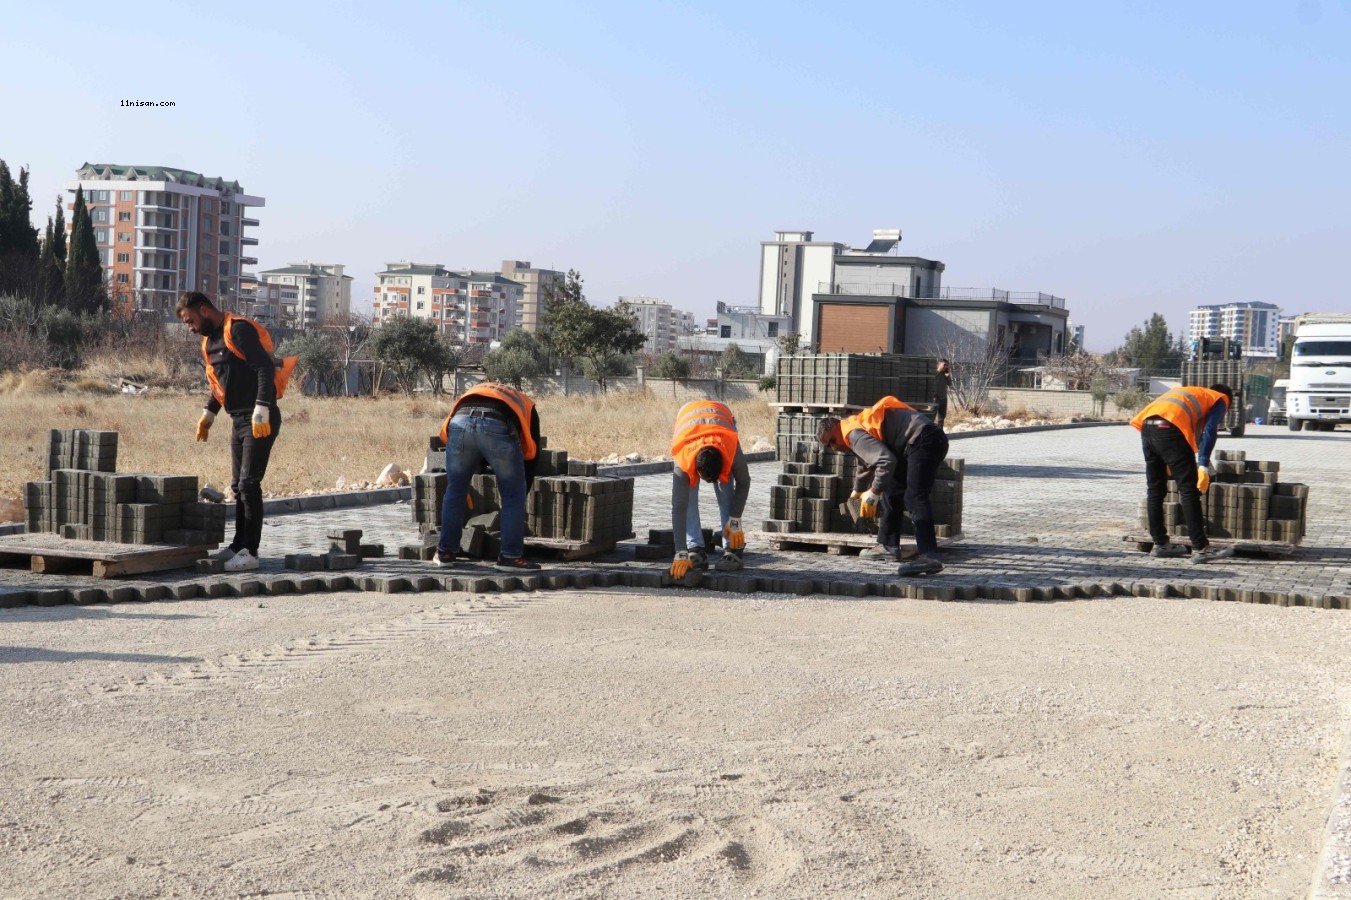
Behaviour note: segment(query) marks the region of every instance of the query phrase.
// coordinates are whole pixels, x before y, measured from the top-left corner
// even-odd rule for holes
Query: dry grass
[[[119,431],[119,471],[198,474],[204,481],[222,488],[229,483],[228,419],[219,418],[207,444],[198,444],[192,438],[204,396],[200,394],[95,395],[6,390],[0,384],[0,498],[21,496],[22,483],[42,478],[47,434],[54,427]],[[349,484],[373,480],[390,461],[414,472],[420,471],[429,435],[437,432],[449,409],[449,398],[322,399],[288,395],[282,402],[283,426],[264,484],[267,492],[284,494],[333,489],[339,476]],[[566,449],[575,458],[596,459],[616,453],[638,452],[648,459],[668,453],[672,423],[681,401],[647,395],[615,394],[598,398],[549,396],[537,398],[543,430],[552,449]],[[729,404],[737,415],[746,447],[756,435],[774,438],[774,411],[758,399]]]

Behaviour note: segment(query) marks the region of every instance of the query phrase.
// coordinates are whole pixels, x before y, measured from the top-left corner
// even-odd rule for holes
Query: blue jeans
[[[516,559],[523,557],[524,547],[526,486],[523,453],[520,440],[511,425],[497,419],[477,416],[454,416],[449,423],[446,452],[447,488],[443,502],[439,550],[459,553],[467,506],[466,500],[471,480],[485,460],[495,476],[501,500],[501,558]]]
[[[700,483],[689,488],[689,497],[686,518],[686,528],[687,548],[703,550],[705,546],[703,536],[698,503]],[[719,509],[721,525],[725,533],[726,524],[730,516],[734,491],[731,479],[726,483],[714,481],[711,486]]]

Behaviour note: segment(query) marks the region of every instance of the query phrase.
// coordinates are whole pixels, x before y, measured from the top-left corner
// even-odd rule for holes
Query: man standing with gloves
[[[1154,545],[1150,555],[1159,558],[1179,557],[1187,554],[1186,547],[1170,543],[1164,519],[1163,505],[1170,471],[1177,484],[1183,514],[1192,548],[1191,562],[1202,564],[1234,555],[1234,546],[1214,547],[1206,536],[1200,495],[1208,490],[1210,479],[1210,456],[1232,399],[1232,389],[1223,383],[1209,387],[1179,387],[1162,394],[1138,413],[1131,423],[1142,434],[1142,445],[1146,466],[1148,525]]]
[[[678,413],[673,433],[672,529],[679,549],[683,530],[685,549],[676,553],[669,573],[675,579],[681,579],[693,569],[704,569],[708,567],[698,506],[699,481],[712,483],[722,526],[724,552],[716,567],[721,571],[735,571],[741,569],[745,538],[740,520],[750,493],[749,469],[741,448],[734,416],[726,405],[711,399],[686,403]]]
[[[899,542],[904,510],[909,510],[916,535],[917,558],[901,564],[897,573],[903,576],[935,574],[944,568],[939,560],[930,497],[938,468],[945,459],[949,444],[946,434],[926,416],[893,397],[884,397],[871,408],[843,420],[829,416],[818,425],[817,438],[824,447],[839,452],[852,452],[861,462],[855,477],[854,494],[860,501],[860,517],[876,517],[880,509],[878,547],[863,551],[864,558],[899,559]]]
[[[176,305],[176,314],[192,333],[202,336],[201,347],[210,394],[196,429],[196,441],[205,442],[218,412],[223,408],[232,420],[230,439],[232,470],[231,484],[236,504],[235,536],[230,545],[213,554],[213,558],[224,559],[226,572],[257,570],[263,515],[263,501],[261,485],[281,423],[281,414],[276,402],[282,396],[296,361],[292,356],[278,365],[273,356],[273,341],[265,328],[250,319],[222,312],[201,292],[184,292]]]

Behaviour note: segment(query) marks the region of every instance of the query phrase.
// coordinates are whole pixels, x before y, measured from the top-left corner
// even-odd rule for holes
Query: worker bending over
[[[1210,456],[1232,399],[1232,389],[1222,383],[1209,387],[1179,387],[1162,394],[1137,414],[1130,422],[1141,433],[1146,469],[1148,526],[1154,545],[1150,554],[1155,557],[1179,557],[1187,554],[1187,548],[1170,542],[1164,518],[1163,506],[1169,472],[1177,483],[1183,515],[1192,547],[1191,562],[1202,564],[1234,555],[1233,545],[1217,547],[1210,544],[1205,531],[1200,495],[1208,490],[1210,479]]]
[[[893,397],[884,397],[871,408],[843,420],[829,416],[818,425],[817,440],[829,450],[853,453],[861,462],[855,476],[853,497],[860,499],[860,516],[866,518],[877,516],[880,508],[878,547],[862,551],[865,557],[899,559],[899,544],[904,510],[909,510],[915,532],[918,557],[900,565],[897,573],[904,576],[935,574],[944,568],[939,560],[930,497],[937,471],[948,451],[949,441],[943,430],[923,414]]]
[[[470,481],[485,462],[495,476],[500,499],[501,546],[496,566],[514,570],[538,570],[540,566],[524,559],[527,493],[535,478],[541,436],[539,415],[532,400],[517,389],[498,383],[482,383],[465,391],[457,400],[442,427],[441,437],[446,447],[447,486],[443,501],[441,530],[434,562],[439,566],[454,565],[460,545],[467,510]]]
[[[669,572],[673,578],[681,579],[692,569],[706,569],[708,565],[698,506],[698,490],[700,480],[712,484],[719,512],[723,538],[723,554],[716,566],[720,571],[735,571],[741,568],[745,537],[740,521],[750,492],[749,469],[742,450],[734,416],[726,405],[711,399],[686,403],[678,413],[674,428],[671,454],[674,460],[672,492],[672,530],[679,549],[683,529],[685,549],[676,553]]]

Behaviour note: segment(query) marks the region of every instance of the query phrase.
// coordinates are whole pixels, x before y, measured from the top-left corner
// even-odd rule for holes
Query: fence
[[[726,379],[697,379],[673,380],[647,377],[640,368],[639,375],[607,378],[606,390],[611,393],[651,392],[654,396],[669,397],[684,401],[712,398],[727,401],[755,399],[767,400],[769,395],[758,390],[758,380]],[[586,377],[569,374],[533,378],[525,386],[526,392],[535,395],[561,394],[565,396],[578,395],[598,395],[602,393],[598,383]],[[446,378],[446,389],[457,395],[472,386],[487,380],[485,375],[480,371],[459,370]]]

